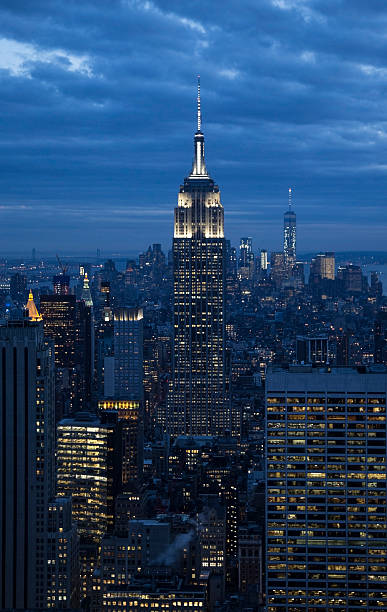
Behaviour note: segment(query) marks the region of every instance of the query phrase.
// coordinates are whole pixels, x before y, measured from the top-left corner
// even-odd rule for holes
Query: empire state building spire
[[[174,221],[173,257],[174,263],[174,320],[173,373],[168,399],[168,430],[171,436],[189,435],[194,436],[224,435],[231,427],[230,405],[226,396],[225,343],[225,269],[224,211],[220,198],[219,188],[207,173],[204,156],[204,138],[201,128],[200,78],[198,77],[197,112],[197,130],[194,137],[194,160],[191,173],[180,187]]]
[[[197,90],[197,131],[194,137],[194,160],[191,175],[190,173],[190,178],[208,178],[209,176],[205,166],[204,147],[204,136],[201,130],[201,124],[202,120],[201,113],[201,103],[200,80],[200,75],[198,75]]]

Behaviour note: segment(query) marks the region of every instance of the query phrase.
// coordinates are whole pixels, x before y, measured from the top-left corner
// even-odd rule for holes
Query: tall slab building
[[[387,369],[371,367],[367,372],[350,368],[292,366],[287,370],[276,367],[269,369],[267,378],[266,423],[266,612],[288,612],[344,610],[370,612],[387,608],[386,469],[386,425]]]
[[[194,137],[194,158],[192,170],[180,188],[174,216],[173,260],[174,268],[174,325],[173,376],[168,403],[168,415],[169,431],[171,435],[218,435],[228,429],[230,424],[229,412],[225,398],[225,295],[224,291],[225,263],[224,213],[220,198],[219,188],[210,176],[206,168],[204,152],[204,136],[201,129],[200,84],[199,80],[198,92],[197,130]]]

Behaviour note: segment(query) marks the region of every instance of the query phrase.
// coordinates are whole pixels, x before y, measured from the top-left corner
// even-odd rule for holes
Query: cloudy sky
[[[220,186],[225,213],[227,235],[235,244],[240,236],[252,235],[255,248],[280,249],[282,216],[287,204],[287,188],[292,185],[298,222],[298,251],[366,249],[387,250],[387,3],[376,0],[143,0],[0,0],[0,251],[80,251],[125,252],[140,250],[153,241],[170,247],[173,211],[180,183],[191,167],[195,121],[196,74],[201,74],[203,121],[208,169]]]

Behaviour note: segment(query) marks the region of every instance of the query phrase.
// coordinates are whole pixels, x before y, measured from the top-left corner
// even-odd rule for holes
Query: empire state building
[[[197,130],[194,137],[194,158],[192,170],[181,186],[178,196],[178,204],[174,212],[173,262],[174,266],[174,326],[173,375],[168,402],[168,429],[172,436],[182,435],[207,436],[223,434],[230,426],[228,403],[225,398],[225,270],[224,210],[220,200],[219,188],[209,175],[206,168],[204,150],[204,136],[201,129],[200,80],[198,80]]]

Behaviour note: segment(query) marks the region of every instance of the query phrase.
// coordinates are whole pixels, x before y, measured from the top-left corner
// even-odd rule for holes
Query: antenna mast
[[[200,88],[200,75],[198,75],[197,80],[198,78],[197,87],[198,94],[197,97],[197,132],[201,132],[201,107]]]

